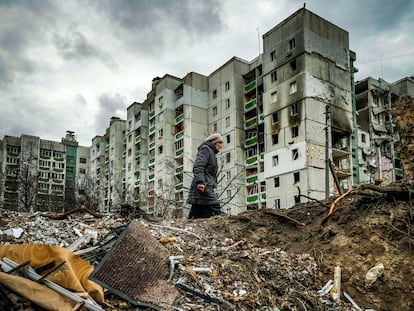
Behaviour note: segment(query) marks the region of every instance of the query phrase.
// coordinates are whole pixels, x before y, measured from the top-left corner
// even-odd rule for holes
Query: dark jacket
[[[190,204],[207,205],[216,205],[220,203],[214,190],[216,182],[217,172],[218,168],[216,156],[218,152],[213,143],[206,141],[201,144],[198,148],[198,151],[195,162],[193,166],[193,172],[194,176],[191,185],[187,202]],[[197,189],[198,184],[205,184],[205,190],[203,193]]]

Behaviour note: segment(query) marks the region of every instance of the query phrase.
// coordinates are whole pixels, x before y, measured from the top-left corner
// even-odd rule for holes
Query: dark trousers
[[[215,205],[204,205],[192,204],[192,206],[188,217],[189,219],[200,218],[209,218],[215,215],[219,215],[222,213],[220,209],[220,205],[219,204]]]

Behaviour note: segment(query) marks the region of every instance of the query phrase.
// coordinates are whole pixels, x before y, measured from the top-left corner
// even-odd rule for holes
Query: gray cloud
[[[161,51],[170,42],[174,42],[178,45],[181,43],[191,41],[195,42],[206,38],[221,30],[224,26],[220,13],[220,1],[216,0],[207,1],[191,0],[176,0],[172,1],[158,0],[151,1],[99,1],[95,2],[96,7],[101,13],[106,15],[112,21],[113,25],[118,25],[117,29],[112,31],[117,32],[121,35],[140,51]]]
[[[109,54],[100,48],[94,46],[88,41],[84,35],[77,30],[75,26],[70,26],[64,34],[60,34],[56,32],[52,34],[52,40],[56,47],[59,53],[64,59],[68,60],[97,59],[101,61],[106,65],[111,68],[116,67],[115,61],[113,59]]]
[[[52,2],[46,1],[20,1],[18,2],[0,2],[0,18],[1,22],[0,33],[0,81],[1,83],[0,88],[4,88],[8,85],[14,82],[16,78],[20,73],[25,75],[35,72],[39,67],[39,61],[29,56],[28,49],[45,43],[44,33],[48,27],[53,27],[55,20],[53,16],[58,15],[58,9]],[[48,11],[48,15],[43,13]]]
[[[103,93],[98,96],[98,111],[95,117],[95,128],[97,135],[101,135],[105,133],[105,129],[108,127],[109,123],[111,117],[118,117],[125,118],[126,114],[127,101],[125,97],[119,94],[113,94]]]

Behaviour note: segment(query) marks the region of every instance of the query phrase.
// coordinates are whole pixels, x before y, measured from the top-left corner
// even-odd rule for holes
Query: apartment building
[[[263,35],[263,112],[265,123],[264,177],[266,182],[267,206],[271,208],[286,208],[307,200],[302,194],[316,199],[320,199],[348,188],[352,186],[352,94],[351,83],[353,54],[349,49],[348,33],[344,30],[305,9],[301,9]]]
[[[154,79],[151,90],[143,103],[132,103],[127,110],[125,145],[119,147],[124,153],[124,162],[118,159],[124,174],[118,178],[123,180],[129,202],[138,202],[153,212],[162,214],[167,210],[183,210],[192,175],[192,163],[202,140],[213,132],[220,132],[226,141],[219,155],[219,173],[217,190],[224,212],[238,213],[244,210],[264,207],[286,208],[307,200],[303,195],[319,199],[352,186],[353,105],[352,96],[352,82],[354,54],[349,49],[349,40],[347,32],[303,8],[263,35],[264,52],[252,61],[247,61],[234,57],[207,76],[192,72],[181,78],[170,75]],[[112,197],[113,191],[107,191],[105,204],[114,205]],[[105,163],[111,162],[105,154]]]
[[[0,143],[2,157],[0,175],[0,203],[4,208],[31,211],[39,210],[62,211],[77,207],[76,205],[83,191],[82,185],[77,182],[89,173],[89,147],[78,146],[73,132],[68,131],[65,137],[59,142],[41,139],[37,136],[23,135],[19,137],[11,136],[5,136]]]
[[[371,183],[375,182],[379,183],[388,184],[400,179],[404,176],[399,155],[399,139],[398,132],[393,121],[392,110],[393,104],[400,100],[404,96],[414,97],[414,77],[407,77],[392,83],[390,83],[380,78],[376,79],[368,77],[355,83],[357,120],[359,136],[359,179],[358,183]]]

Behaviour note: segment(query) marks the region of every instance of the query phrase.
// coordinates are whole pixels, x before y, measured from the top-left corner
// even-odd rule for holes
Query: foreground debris
[[[208,219],[161,221],[137,220],[160,244],[169,254],[165,263],[167,282],[176,288],[178,296],[169,310],[396,310],[408,311],[414,309],[414,303],[411,299],[414,295],[412,263],[413,249],[413,220],[410,214],[411,204],[409,196],[402,198],[390,188],[366,188],[354,189],[340,198],[330,198],[322,202],[306,203],[285,211],[266,210],[248,211],[235,216],[224,215]],[[74,213],[62,220],[50,219],[39,214],[35,215],[27,222],[28,214],[2,211],[2,223],[0,235],[3,244],[18,244],[45,243],[69,248],[97,268],[130,223],[130,219],[122,218],[117,219],[113,215],[96,218],[80,213]],[[101,306],[108,310],[130,310],[167,309],[160,306],[146,307],[134,305],[131,301],[110,291],[105,291],[105,301],[112,306]],[[6,299],[16,300],[6,287]],[[334,273],[339,267],[341,272],[339,282]],[[391,185],[397,189],[408,189],[400,185]],[[334,295],[338,286],[341,290],[338,296]]]

